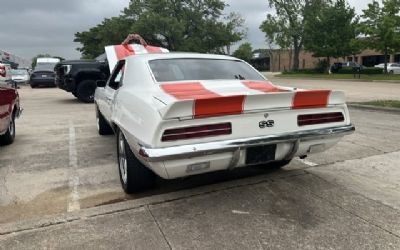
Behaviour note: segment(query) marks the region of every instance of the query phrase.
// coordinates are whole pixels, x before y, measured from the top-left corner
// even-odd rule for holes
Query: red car
[[[19,117],[21,113],[21,111],[18,92],[17,92],[16,88],[12,87],[9,82],[4,82],[0,81],[0,145],[6,145],[10,144],[14,141],[15,135],[15,119]]]

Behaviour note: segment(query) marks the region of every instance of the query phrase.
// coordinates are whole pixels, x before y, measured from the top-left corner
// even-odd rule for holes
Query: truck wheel
[[[83,102],[88,103],[93,103],[94,101],[94,95],[96,88],[96,82],[92,80],[84,80],[79,83],[77,89],[77,98]]]
[[[118,160],[120,179],[122,186],[123,190],[128,194],[148,189],[154,185],[155,179],[155,174],[149,169],[142,164],[135,156],[131,150],[121,130],[119,130],[117,136],[117,148]]]
[[[105,119],[104,117],[100,112],[97,106],[96,109],[96,118],[98,133],[101,135],[108,135],[113,134],[113,130],[112,129]]]
[[[268,166],[272,167],[273,168],[281,168],[287,165],[291,162],[292,159],[288,160],[282,160],[274,162],[269,163]]]
[[[7,145],[12,144],[15,138],[15,118],[14,113],[11,118],[11,120],[8,128],[5,134],[1,135],[0,138],[0,145]]]

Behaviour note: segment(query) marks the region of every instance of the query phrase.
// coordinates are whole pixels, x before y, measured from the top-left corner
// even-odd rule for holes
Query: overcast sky
[[[29,59],[40,53],[47,53],[60,56],[69,59],[79,58],[80,54],[76,49],[80,45],[73,42],[75,32],[80,31],[84,31],[94,26],[99,23],[106,17],[118,16],[124,7],[128,6],[129,0],[18,0],[10,0],[8,1],[2,1],[0,11],[0,49],[1,49],[20,56],[24,58]],[[225,12],[235,11],[240,13],[246,20],[245,24],[248,29],[248,34],[246,40],[250,42],[254,48],[264,48],[264,35],[259,29],[260,24],[265,18],[268,8],[266,0],[225,0],[230,5]],[[349,3],[356,8],[358,14],[373,0],[348,0]]]

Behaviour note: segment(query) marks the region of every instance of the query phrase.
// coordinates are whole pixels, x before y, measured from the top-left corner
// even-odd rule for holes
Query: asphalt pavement
[[[126,249],[368,249],[400,249],[400,113],[394,112],[349,109],[357,131],[352,135],[344,138],[337,146],[326,152],[308,157],[303,161],[297,159],[280,171],[263,167],[239,169],[231,172],[220,172],[171,181],[159,180],[153,190],[133,196],[124,194],[119,184],[114,136],[97,136],[93,105],[79,103],[73,96],[58,89],[45,88],[35,89],[24,88],[20,91],[25,111],[21,119],[17,121],[17,139],[13,145],[0,148],[0,249]],[[374,98],[365,95],[374,91],[367,82],[359,93],[359,86],[348,87],[346,94],[351,100]],[[381,84],[379,94],[391,97],[400,85]],[[290,80],[293,85],[304,87],[304,81]],[[329,81],[326,86],[319,84],[320,89],[331,85]]]

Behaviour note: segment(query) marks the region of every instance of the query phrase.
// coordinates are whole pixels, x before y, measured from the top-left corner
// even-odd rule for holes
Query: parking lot
[[[32,89],[25,87],[19,90],[24,111],[22,117],[17,122],[17,136],[14,145],[0,148],[0,238],[0,248],[37,248],[61,244],[69,248],[83,246],[86,241],[84,234],[92,235],[97,241],[97,246],[122,248],[134,245],[138,248],[148,245],[150,249],[222,248],[233,249],[313,249],[317,248],[370,249],[399,249],[400,242],[400,112],[370,110],[350,108],[351,116],[357,132],[346,137],[332,149],[309,157],[304,160],[295,160],[288,166],[280,170],[256,167],[203,175],[172,181],[159,180],[153,190],[135,195],[125,195],[120,186],[116,157],[115,136],[99,136],[96,131],[94,105],[80,103],[70,94],[55,88]],[[399,97],[399,85],[387,83],[341,82],[321,82],[279,79],[278,82],[298,87],[343,88],[350,101],[355,101]],[[36,222],[44,216],[54,221],[44,225]],[[53,237],[45,239],[48,230],[53,231]],[[68,221],[68,214],[75,216]],[[89,214],[80,215],[81,210]]]

